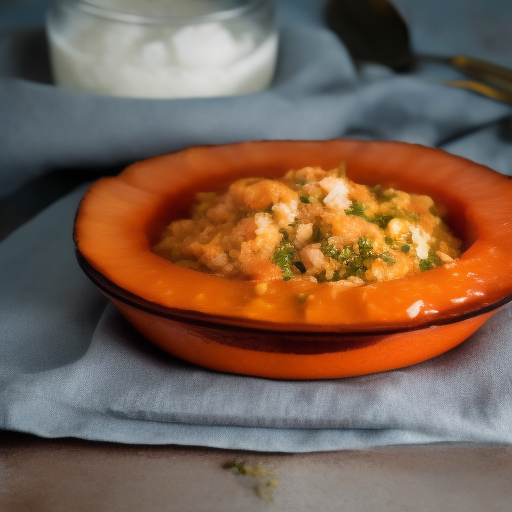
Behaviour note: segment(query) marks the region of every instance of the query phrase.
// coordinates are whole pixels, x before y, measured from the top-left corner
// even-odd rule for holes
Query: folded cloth
[[[282,381],[225,374],[197,367],[165,354],[141,338],[90,283],[75,262],[71,235],[74,213],[85,186],[59,200],[0,243],[0,428],[28,432],[47,437],[67,436],[127,443],[168,443],[272,451],[305,451],[362,448],[381,445],[456,441],[512,443],[512,307],[504,307],[466,342],[440,357],[403,369],[355,378],[318,381]],[[310,4],[284,1],[279,5],[282,19],[280,58],[275,82],[268,91],[236,98],[173,100],[141,100],[88,95],[61,90],[56,87],[12,77],[0,79],[0,145],[0,193],[7,194],[31,178],[53,169],[81,169],[114,166],[195,144],[208,144],[250,139],[318,139],[340,137],[401,140],[439,146],[512,175],[512,146],[510,142],[510,107],[469,92],[445,86],[424,70],[400,76],[375,65],[357,71],[338,39],[325,28],[319,16],[304,15]]]

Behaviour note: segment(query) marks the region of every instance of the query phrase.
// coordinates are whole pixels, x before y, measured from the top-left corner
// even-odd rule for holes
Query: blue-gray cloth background
[[[133,331],[89,282],[75,262],[71,235],[74,212],[85,187],[81,185],[17,229],[0,243],[0,428],[51,437],[66,436],[127,443],[170,443],[271,451],[305,451],[360,448],[389,444],[445,442],[512,443],[512,308],[503,308],[466,342],[442,356],[408,368],[358,378],[305,382],[288,382],[224,374],[203,369],[178,360],[152,347]],[[15,195],[45,175],[96,177],[100,171],[111,172],[133,161],[197,144],[212,144],[255,139],[325,139],[342,137],[409,141],[445,149],[512,175],[512,107],[476,94],[444,85],[445,80],[462,77],[444,65],[424,65],[411,72],[399,74],[377,64],[356,68],[339,40],[327,29],[323,19],[323,0],[277,0],[277,10],[281,40],[277,73],[271,87],[265,92],[233,98],[166,100],[112,98],[65,91],[52,84],[42,26],[45,2],[41,0],[7,1],[0,4],[0,197],[1,223],[9,223],[19,207],[12,198],[37,203],[37,190]],[[468,54],[512,67],[512,3],[505,0],[394,0],[410,26],[415,51],[443,55]]]

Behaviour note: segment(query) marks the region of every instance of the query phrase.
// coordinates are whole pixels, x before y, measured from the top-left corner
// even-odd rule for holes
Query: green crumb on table
[[[249,464],[241,460],[236,460],[223,463],[222,468],[230,471],[239,478],[243,479],[242,483],[246,484],[250,481],[249,486],[258,497],[268,502],[274,502],[274,497],[273,490],[280,486],[280,482],[270,469],[259,463],[253,464]]]

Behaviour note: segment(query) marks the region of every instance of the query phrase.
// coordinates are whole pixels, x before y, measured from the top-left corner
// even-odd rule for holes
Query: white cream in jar
[[[278,38],[273,19],[273,8],[271,0],[167,0],[94,0],[94,4],[77,0],[54,0],[47,17],[47,30],[55,82],[60,86],[81,91],[110,95],[152,98],[174,98],[237,95],[260,91],[270,84],[276,64]]]

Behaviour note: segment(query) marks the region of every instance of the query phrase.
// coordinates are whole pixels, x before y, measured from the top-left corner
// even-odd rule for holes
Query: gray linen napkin
[[[0,427],[51,437],[67,436],[130,443],[171,443],[275,451],[308,451],[367,447],[387,444],[456,441],[512,443],[512,307],[504,307],[470,339],[444,355],[409,368],[351,379],[289,382],[224,374],[196,367],[165,354],[142,339],[88,281],[75,262],[71,235],[74,212],[85,186],[58,201],[0,243]],[[358,72],[337,39],[322,25],[318,7],[309,2],[283,2],[279,4],[282,22],[280,59],[275,83],[268,91],[237,98],[191,100],[139,100],[104,97],[67,92],[53,86],[15,78],[0,78],[0,194],[7,194],[31,178],[53,169],[83,169],[113,166],[191,145],[253,139],[356,137],[370,139],[393,139],[439,146],[512,175],[512,145],[510,141],[510,108],[488,99],[443,85],[436,77],[440,69],[424,69],[402,76],[372,65]],[[454,76],[446,68],[446,79]]]

